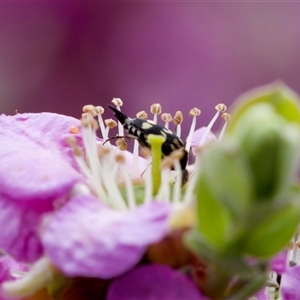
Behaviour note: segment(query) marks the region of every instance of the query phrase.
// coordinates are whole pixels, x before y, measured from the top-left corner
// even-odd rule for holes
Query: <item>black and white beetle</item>
[[[166,139],[162,145],[162,155],[166,156],[170,155],[174,150],[178,150],[183,149],[183,155],[180,161],[181,168],[183,171],[183,182],[185,182],[188,175],[186,168],[188,160],[188,153],[185,149],[185,145],[183,141],[176,135],[173,132],[166,128],[153,122],[154,121],[138,118],[133,119],[127,116],[113,106],[108,105],[108,107],[113,110],[115,116],[127,131],[129,134],[125,137],[137,139],[141,147],[147,148],[151,148],[150,144],[147,138],[147,136],[151,134],[164,136]]]

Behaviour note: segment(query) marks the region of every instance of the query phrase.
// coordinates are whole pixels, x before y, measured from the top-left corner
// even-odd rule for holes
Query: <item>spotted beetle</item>
[[[141,147],[147,148],[151,148],[149,141],[148,142],[147,136],[151,134],[156,135],[163,135],[166,139],[162,145],[162,153],[165,157],[169,155],[175,150],[183,149],[183,155],[180,161],[181,168],[183,171],[183,183],[188,175],[186,168],[188,160],[188,152],[184,149],[185,145],[183,141],[176,135],[170,130],[162,126],[157,124],[153,121],[139,118],[135,118],[133,119],[127,116],[113,106],[109,105],[107,106],[113,111],[115,116],[122,125],[127,130],[128,134],[126,137],[137,139]]]

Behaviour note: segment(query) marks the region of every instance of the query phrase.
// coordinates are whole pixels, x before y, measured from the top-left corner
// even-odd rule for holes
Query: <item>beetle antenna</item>
[[[104,145],[109,141],[113,140],[114,139],[124,138],[128,138],[128,136],[120,136],[116,135],[118,136],[114,136],[107,139],[101,144]]]
[[[121,111],[114,107],[110,105],[107,106],[113,111],[115,116],[122,125],[124,125],[129,118],[129,117],[122,113]]]

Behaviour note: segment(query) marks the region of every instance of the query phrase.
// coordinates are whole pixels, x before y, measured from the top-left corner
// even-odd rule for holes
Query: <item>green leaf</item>
[[[290,203],[281,208],[278,209],[273,213],[270,208],[270,214],[267,216],[260,222],[252,227],[249,231],[245,238],[244,243],[244,251],[249,254],[258,257],[269,257],[275,254],[285,247],[289,241],[292,237],[296,230],[300,220],[300,208],[297,202],[293,203]]]

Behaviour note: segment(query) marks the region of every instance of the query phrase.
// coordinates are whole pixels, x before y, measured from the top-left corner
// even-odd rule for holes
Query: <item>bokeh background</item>
[[[206,125],[214,113],[214,106],[221,101],[230,105],[240,94],[254,87],[280,79],[300,93],[300,3],[286,2],[107,2],[55,2],[25,3],[19,2],[5,3],[1,2],[0,7],[0,113],[11,114],[17,112],[33,112],[50,111],[80,117],[82,105],[89,103],[106,106],[113,97],[121,97],[125,103],[124,111],[133,116],[140,110],[148,110],[151,103],[160,102],[164,111],[174,114],[176,110],[182,110],[185,115],[195,105],[203,111],[198,124]],[[112,116],[107,110],[106,116]]]

